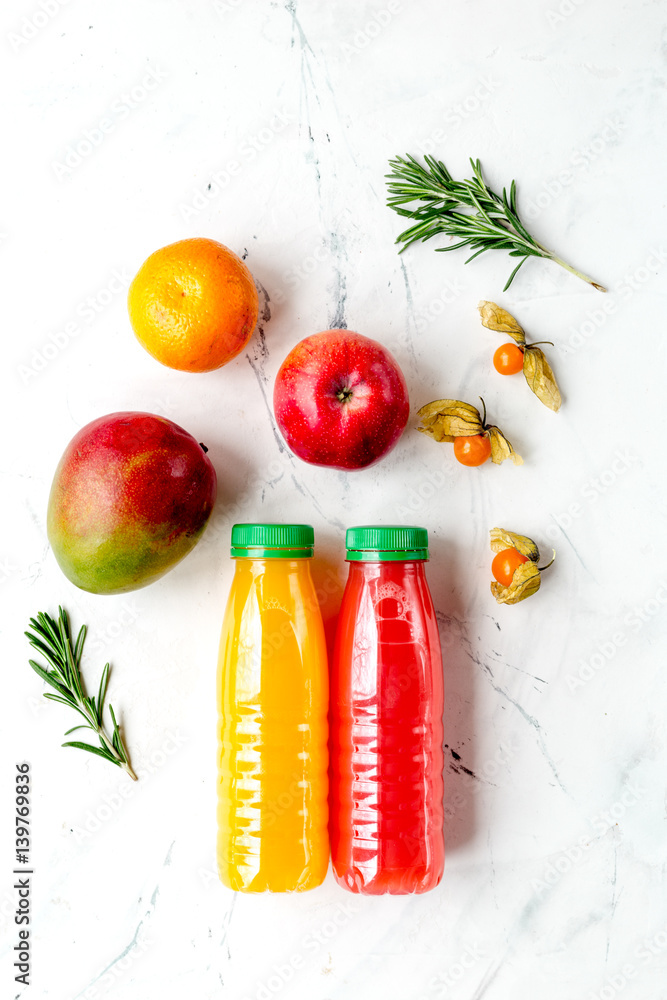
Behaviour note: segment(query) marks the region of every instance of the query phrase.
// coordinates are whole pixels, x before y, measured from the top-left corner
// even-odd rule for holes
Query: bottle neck
[[[268,585],[272,581],[286,580],[290,578],[295,580],[299,579],[304,580],[311,579],[311,573],[310,566],[313,559],[307,558],[276,558],[264,557],[250,558],[244,557],[235,559],[235,578],[240,579],[249,577],[255,580],[263,579]]]
[[[393,578],[398,577],[405,578],[406,576],[419,577],[425,575],[425,567],[427,560],[418,560],[392,561],[348,561],[350,575],[367,579],[375,579],[379,577]]]
[[[311,557],[299,558],[292,558],[270,557],[263,556],[261,557],[235,557],[236,568],[244,571],[250,568],[253,572],[266,570],[273,572],[297,572],[309,568],[312,561]]]

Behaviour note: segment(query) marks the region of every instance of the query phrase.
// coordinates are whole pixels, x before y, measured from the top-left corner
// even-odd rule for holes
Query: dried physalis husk
[[[493,302],[482,300],[478,305],[482,323],[485,327],[491,330],[508,334],[515,342],[521,346],[525,345],[525,335],[522,328],[511,314]]]
[[[433,437],[437,441],[447,441],[451,443],[456,437],[478,435],[485,431],[480,413],[474,406],[457,400],[442,399],[426,404],[418,412],[423,424],[418,429],[422,432]]]
[[[491,584],[491,591],[497,602],[510,605],[515,604],[531,596],[539,590],[541,582],[540,571],[535,563],[529,560],[518,567],[515,571],[510,586],[506,587],[494,580]]]
[[[540,557],[538,548],[535,542],[530,538],[506,530],[501,528],[495,527],[490,530],[490,546],[492,550],[496,554],[509,548],[515,548],[519,553],[535,563],[539,562]]]
[[[528,345],[524,349],[523,373],[529,387],[542,403],[554,412],[558,412],[562,401],[560,392],[553,372],[541,348]]]
[[[525,333],[514,317],[495,303],[483,300],[478,305],[482,323],[488,329],[507,334],[523,349],[523,372],[528,386],[543,404],[554,412],[558,412],[562,402],[560,392],[553,372],[542,350],[538,347],[526,344]]]
[[[500,464],[510,457],[515,465],[523,465],[523,458],[515,451],[512,445],[509,441],[496,426],[491,425],[486,429],[491,445],[491,459],[494,464]]]
[[[505,586],[494,580],[491,584],[491,591],[497,602],[507,604],[515,604],[533,595],[540,588],[541,580],[541,571],[538,565],[540,557],[538,548],[534,541],[525,536],[496,527],[490,530],[490,546],[493,552],[497,554],[507,549],[514,548],[522,555],[526,557],[528,561],[518,566],[513,575],[510,585]],[[552,561],[544,569],[551,565],[555,556],[555,552]]]
[[[458,437],[464,437],[487,434],[491,445],[491,459],[494,464],[501,464],[506,458],[511,458],[515,465],[523,465],[523,459],[515,451],[511,444],[497,427],[486,425],[477,408],[460,400],[442,399],[426,404],[418,412],[423,424],[418,430],[432,437],[439,442],[446,441],[451,443]]]

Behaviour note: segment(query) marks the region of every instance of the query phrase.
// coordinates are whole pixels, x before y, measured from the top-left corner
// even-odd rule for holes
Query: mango
[[[69,443],[56,469],[48,503],[47,534],[59,566],[70,581],[83,590],[98,594],[117,594],[147,586],[165,574],[191,551],[203,533],[214,504],[217,485],[215,470],[203,447],[185,430],[168,419],[145,412],[120,412],[102,416],[83,427]]]

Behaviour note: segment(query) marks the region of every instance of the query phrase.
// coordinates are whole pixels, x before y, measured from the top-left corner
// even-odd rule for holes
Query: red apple
[[[290,449],[305,462],[346,470],[366,468],[378,461],[394,447],[403,432],[409,416],[409,401],[406,383],[399,366],[389,351],[376,341],[355,332],[342,329],[332,329],[307,337],[295,346],[281,365],[274,387],[274,410],[279,427]]]

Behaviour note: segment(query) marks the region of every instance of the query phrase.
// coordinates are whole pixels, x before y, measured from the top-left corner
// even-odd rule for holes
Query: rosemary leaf
[[[121,761],[110,755],[110,753],[104,748],[101,749],[79,741],[71,741],[60,744],[64,747],[69,746],[87,751],[97,755],[121,767]]]
[[[85,719],[85,723],[69,729],[65,735],[82,728],[90,728],[100,739],[100,748],[76,741],[71,741],[61,744],[91,752],[122,768],[134,780],[138,780],[129,762],[128,756],[113,709],[109,706],[113,727],[111,738],[105,730],[103,720],[104,702],[109,681],[110,663],[105,664],[100,680],[97,699],[85,693],[80,666],[87,630],[86,625],[82,626],[73,646],[67,613],[60,607],[57,622],[46,613],[41,612],[30,620],[31,631],[25,633],[31,646],[41,654],[53,668],[51,672],[33,660],[29,660],[29,664],[36,673],[58,693],[44,692],[44,698],[62,703],[74,709]]]
[[[64,698],[68,698],[68,691],[56,678],[54,674],[49,672],[34,661],[30,659],[29,664],[33,669],[43,680],[54,688]]]
[[[605,288],[555,255],[530,235],[519,217],[516,202],[516,184],[512,179],[509,195],[504,187],[501,197],[486,184],[479,159],[470,161],[474,177],[463,181],[455,181],[443,163],[428,155],[424,157],[426,167],[409,155],[390,160],[391,173],[387,174],[389,198],[387,204],[401,216],[411,219],[413,224],[398,236],[396,242],[402,244],[401,252],[414,242],[426,241],[440,234],[458,238],[458,242],[436,249],[445,253],[468,245],[473,251],[466,263],[488,250],[499,249],[508,251],[510,256],[522,258],[509,276],[503,291],[508,288],[522,265],[530,257],[542,257],[553,261],[602,292]]]
[[[110,665],[108,661],[103,670],[100,682],[97,701],[98,709],[98,720],[101,724],[102,719],[101,714],[102,708],[106,694],[110,670]]]

